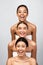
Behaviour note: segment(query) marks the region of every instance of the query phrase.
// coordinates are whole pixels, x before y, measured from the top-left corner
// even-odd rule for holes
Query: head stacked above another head
[[[16,46],[19,42],[23,42],[24,42],[27,48],[28,46],[28,42],[26,38],[22,37],[18,38],[15,44],[15,48]],[[20,44],[21,44],[22,43],[20,43]]]
[[[25,22],[28,15],[28,9],[26,5],[19,5],[17,8],[17,14],[19,21],[24,21]]]

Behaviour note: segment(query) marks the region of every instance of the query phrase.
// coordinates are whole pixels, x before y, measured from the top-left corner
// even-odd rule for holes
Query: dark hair
[[[26,23],[22,21],[21,21],[17,24],[17,28],[18,30],[18,26],[22,23],[26,25],[28,30],[28,27],[27,23]]]
[[[23,37],[19,37],[21,38],[18,38],[15,44],[16,47],[17,43],[21,41],[25,43],[27,48],[28,46],[28,41]]]
[[[18,9],[21,7],[25,7],[27,11],[27,15],[28,13],[28,9],[26,5],[19,5],[17,8],[17,12],[18,14]]]

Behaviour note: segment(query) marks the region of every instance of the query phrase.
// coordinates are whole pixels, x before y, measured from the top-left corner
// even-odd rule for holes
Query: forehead
[[[26,10],[27,11],[26,7],[22,7],[24,6],[20,7],[19,6],[18,10]]]
[[[23,23],[22,23],[17,26],[19,27],[26,27],[27,29],[27,26]]]
[[[21,46],[22,45],[26,46],[25,42],[21,41],[20,41],[16,44]]]

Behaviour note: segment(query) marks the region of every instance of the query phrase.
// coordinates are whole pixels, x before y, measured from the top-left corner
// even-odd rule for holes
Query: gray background
[[[43,63],[43,35],[42,37],[43,33],[42,35],[43,31],[43,26],[42,28],[43,24],[43,0],[0,0],[0,65],[6,65],[7,55],[7,47],[8,43],[11,39],[10,31],[10,27],[14,24],[17,23],[18,20],[16,14],[16,9],[18,5],[23,4],[27,5],[27,6],[29,9],[29,15],[27,19],[28,20],[32,23],[36,25],[37,27],[37,60],[39,65],[42,65]]]

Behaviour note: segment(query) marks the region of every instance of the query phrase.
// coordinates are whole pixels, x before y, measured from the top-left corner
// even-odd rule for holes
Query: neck
[[[26,20],[24,21],[19,20],[19,22],[28,22]]]
[[[26,55],[22,56],[19,56],[18,54],[18,59],[21,60],[25,60],[26,59]]]

